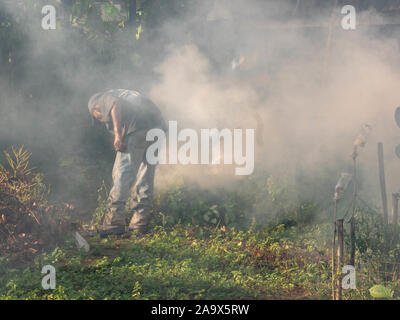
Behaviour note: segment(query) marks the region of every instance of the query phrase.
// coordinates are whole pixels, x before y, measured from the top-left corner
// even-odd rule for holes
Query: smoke
[[[188,1],[181,9],[184,14],[170,18],[162,15],[158,26],[146,25],[142,39],[138,42],[133,35],[135,30],[118,34],[100,47],[75,33],[64,30],[40,31],[40,16],[32,16],[25,31],[27,42],[21,50],[29,53],[18,85],[10,86],[6,76],[0,78],[1,100],[1,132],[3,141],[21,141],[50,155],[57,168],[52,172],[53,180],[58,180],[70,163],[79,167],[78,176],[98,174],[99,179],[111,175],[110,166],[103,163],[112,160],[111,144],[104,142],[105,133],[98,127],[91,128],[86,106],[87,100],[94,91],[112,88],[127,88],[139,90],[148,95],[161,109],[167,120],[178,120],[179,129],[226,128],[255,129],[255,175],[264,170],[276,176],[285,176],[305,194],[333,197],[335,183],[342,171],[351,171],[351,155],[355,138],[364,122],[373,126],[373,133],[357,160],[364,178],[362,193],[374,200],[378,188],[376,142],[384,142],[388,192],[398,191],[398,160],[394,154],[400,132],[393,121],[393,113],[400,100],[400,67],[397,29],[393,27],[389,30],[360,24],[355,31],[345,31],[340,26],[340,10],[335,11],[335,24],[327,51],[328,31],[331,9],[328,5],[317,8],[300,6],[296,15],[294,1]],[[210,187],[220,184],[228,187],[236,178],[233,166],[167,165],[158,167],[157,187],[163,187],[183,176]],[[92,186],[85,185],[85,193],[73,184],[79,180],[80,189],[86,182],[73,177],[69,190],[62,182],[58,184],[58,193],[76,195],[95,191]],[[330,176],[322,191],[318,183],[302,185],[297,176],[322,177],[324,171]],[[371,9],[357,14],[358,21],[375,21],[384,22],[388,19]],[[86,171],[93,161],[102,168],[100,173]],[[14,2],[7,2],[9,13],[19,9]],[[131,55],[119,49],[131,45]],[[298,28],[299,24],[315,25],[307,28]],[[78,158],[88,153],[89,159]]]
[[[372,125],[373,132],[366,146],[359,155],[358,164],[365,174],[362,191],[364,196],[379,202],[376,144],[380,141],[384,142],[388,191],[398,191],[398,160],[393,153],[400,133],[393,120],[393,113],[400,100],[399,83],[399,51],[396,30],[389,34],[378,28],[364,26],[366,22],[384,23],[387,19],[373,10],[360,12],[357,18],[364,23],[359,25],[355,31],[345,31],[340,26],[341,14],[335,11],[335,26],[332,32],[332,38],[327,50],[328,28],[278,28],[272,26],[289,24],[285,16],[277,17],[271,22],[262,14],[268,12],[287,12],[287,5],[246,3],[243,7],[235,7],[239,11],[253,14],[237,16],[235,21],[229,20],[232,15],[228,5],[223,11],[219,5],[219,12],[222,17],[221,28],[208,35],[207,42],[215,46],[204,50],[200,44],[185,44],[169,48],[167,56],[155,69],[161,78],[150,90],[150,97],[168,113],[168,118],[177,120],[182,128],[256,128],[256,170],[264,169],[275,175],[286,175],[294,184],[297,173],[313,176],[327,167],[333,167],[332,186],[326,186],[324,191],[333,190],[335,181],[343,170],[352,172],[351,156],[355,139],[364,123]],[[208,171],[215,176],[210,181],[210,174],[201,175],[205,184],[215,183],[220,177],[225,183],[231,179],[232,171]],[[302,23],[329,23],[329,16],[316,14]],[[315,189],[302,192],[313,194],[322,191]],[[173,29],[170,24],[166,29],[170,33]],[[212,60],[215,55],[220,61]]]

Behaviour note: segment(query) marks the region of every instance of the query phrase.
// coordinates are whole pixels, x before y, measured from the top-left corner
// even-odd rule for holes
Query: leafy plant
[[[393,297],[394,292],[388,288],[382,285],[375,285],[368,290],[373,298],[382,299],[389,299]]]
[[[45,197],[49,194],[50,190],[43,182],[43,178],[40,173],[32,174],[35,168],[29,166],[30,164],[31,153],[24,149],[24,145],[18,148],[14,147],[11,148],[11,152],[4,151],[5,156],[7,163],[7,167],[0,163],[0,179],[7,182],[4,186],[13,193],[18,200],[25,204],[29,204],[33,202],[40,203],[46,203]],[[12,178],[10,180],[10,173]]]
[[[102,223],[107,212],[108,200],[108,189],[104,181],[103,180],[101,187],[97,190],[98,195],[98,199],[97,197],[98,204],[97,208],[96,208],[91,221],[91,225],[95,227],[100,227]]]
[[[32,154],[26,150],[24,150],[24,145],[19,148],[12,147],[12,151],[11,153],[4,151],[5,156],[7,160],[9,168],[11,169],[12,174],[14,178],[20,177],[27,176],[31,174],[34,168],[29,168],[29,160]],[[0,168],[5,170],[4,166],[0,163]]]

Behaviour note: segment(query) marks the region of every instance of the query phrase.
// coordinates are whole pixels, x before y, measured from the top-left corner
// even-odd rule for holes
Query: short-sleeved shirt
[[[141,130],[148,130],[154,128],[159,128],[165,131],[167,130],[166,124],[158,107],[148,98],[136,91],[120,89],[114,89],[107,91],[98,93],[92,96],[89,102],[89,110],[91,111],[96,105],[100,107],[100,111],[105,124],[110,133],[114,134],[112,117],[110,113],[115,103],[119,103],[121,110],[121,117],[122,135],[125,136]]]

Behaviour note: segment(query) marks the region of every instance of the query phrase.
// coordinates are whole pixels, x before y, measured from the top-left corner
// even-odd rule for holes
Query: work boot
[[[99,233],[101,238],[105,238],[109,236],[110,235],[121,235],[125,233],[126,231],[126,227],[124,226],[115,226],[112,225],[108,226],[104,226],[100,228]]]
[[[129,231],[134,231],[138,230],[141,234],[147,233],[149,218],[148,212],[142,209],[139,210],[134,212],[129,225]]]

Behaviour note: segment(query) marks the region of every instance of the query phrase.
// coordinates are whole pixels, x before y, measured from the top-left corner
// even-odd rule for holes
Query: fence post
[[[379,142],[378,145],[378,157],[379,175],[380,181],[381,193],[383,209],[383,214],[384,222],[387,226],[388,222],[388,210],[387,205],[386,184],[385,179],[384,164],[383,143]]]
[[[332,300],[336,300],[336,289],[335,285],[336,279],[335,258],[336,248],[335,241],[336,243],[336,236],[337,228],[336,219],[334,222],[334,230],[333,239],[331,256],[332,272]],[[335,202],[335,210],[336,208],[336,200]]]
[[[343,219],[338,219],[337,222],[338,245],[337,254],[337,266],[338,270],[337,275],[338,279],[337,280],[337,292],[336,299],[338,300],[342,300],[342,277],[341,275],[343,264],[344,239],[343,234]]]
[[[353,186],[352,215],[350,221],[350,259],[349,264],[354,266],[355,264],[355,221],[356,203],[358,195],[357,196],[358,191],[357,178],[357,153],[355,148],[353,155]]]
[[[398,223],[398,207],[399,197],[399,193],[393,193],[392,196],[392,222],[395,227],[397,227]]]

